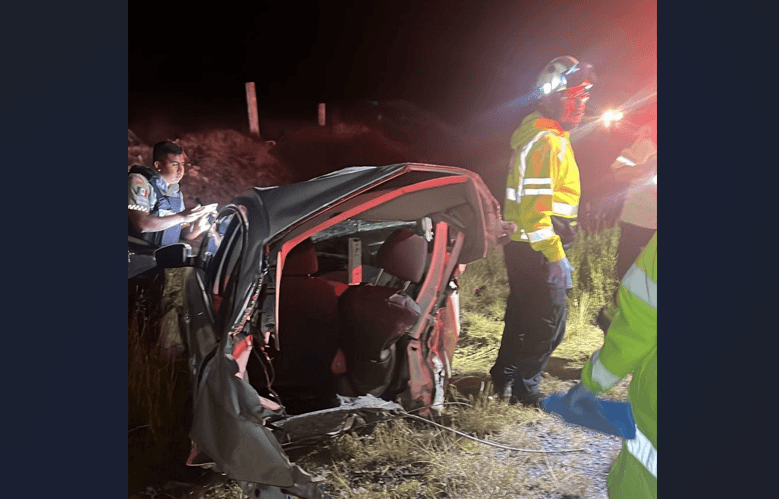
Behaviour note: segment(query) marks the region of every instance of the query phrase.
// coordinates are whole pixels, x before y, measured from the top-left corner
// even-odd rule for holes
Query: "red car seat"
[[[427,243],[424,238],[406,229],[398,229],[389,236],[377,253],[377,265],[379,269],[405,282],[401,289],[364,283],[350,288],[341,295],[339,306],[339,326],[341,333],[340,347],[346,362],[346,372],[339,377],[338,389],[340,394],[353,396],[369,394],[380,397],[387,391],[394,377],[396,365],[396,342],[420,320],[421,310],[413,298],[405,294],[409,282],[420,282],[426,269]]]
[[[337,321],[337,312],[339,297],[348,288],[346,284],[311,276],[318,271],[318,261],[313,242],[308,238],[290,251],[284,264],[280,285],[278,334],[279,332],[280,351],[275,354],[273,359],[275,379],[272,385],[281,398],[290,414],[296,414],[339,405],[335,396],[335,381],[330,366],[338,348],[339,336]]]

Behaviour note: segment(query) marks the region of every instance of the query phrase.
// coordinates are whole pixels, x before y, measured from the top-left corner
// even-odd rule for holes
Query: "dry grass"
[[[166,433],[163,423],[165,408],[172,404],[172,395],[167,388],[175,379],[175,364],[162,346],[160,339],[163,335],[162,320],[169,310],[173,310],[173,304],[163,301],[157,302],[150,297],[155,296],[155,288],[151,286],[143,297],[135,303],[134,309],[130,310],[128,328],[128,386],[131,408],[138,410],[137,417],[146,423],[153,434]]]
[[[136,490],[144,485],[164,478],[176,466],[182,467],[188,449],[187,424],[190,409],[187,402],[188,380],[178,332],[177,315],[183,269],[166,271],[166,286],[150,285],[137,300],[129,305],[128,316],[128,421],[129,480],[131,490]]]
[[[298,459],[307,470],[327,478],[326,491],[334,497],[346,499],[362,498],[371,499],[508,498],[593,497],[593,477],[586,471],[592,458],[590,454],[583,452],[568,452],[536,453],[500,448],[462,437],[452,432],[410,421],[399,420],[380,424],[370,433],[344,435]],[[484,433],[486,441],[516,449],[570,451],[586,447],[592,436],[585,436],[584,432],[538,410],[516,407],[479,395],[471,406],[449,406],[448,426],[469,433]],[[542,441],[548,439],[558,442],[553,449]],[[488,420],[489,431],[485,431],[484,420]],[[609,458],[613,461],[617,452],[612,452]],[[600,471],[605,477],[605,467]]]
[[[453,497],[492,497],[483,495],[486,481],[480,477],[480,470],[488,468],[506,483],[519,482],[515,465],[505,465],[494,461],[495,448],[443,429],[414,420],[400,419],[378,424],[369,432],[343,435],[302,457],[299,462],[308,470],[327,477],[328,491],[333,497],[383,499]],[[451,405],[439,421],[454,430],[488,439],[502,431],[515,425],[538,420],[543,416],[540,411],[507,404],[490,398],[483,393],[467,397],[453,390],[451,396],[462,401]],[[533,445],[529,440],[519,443]],[[457,495],[467,491],[470,495]],[[496,484],[490,484],[489,488],[494,489]]]

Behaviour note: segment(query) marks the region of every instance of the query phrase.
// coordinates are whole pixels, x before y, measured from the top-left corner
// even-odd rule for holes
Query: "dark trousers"
[[[616,274],[617,279],[621,282],[626,273],[635,262],[656,231],[656,229],[647,228],[623,222],[620,222],[620,238],[617,251]]]
[[[533,250],[529,243],[513,241],[503,247],[510,288],[504,320],[505,324],[498,357],[490,372],[497,393],[503,393],[505,388],[510,387],[512,395],[520,399],[538,394],[542,373],[547,367],[551,354],[564,338],[567,314],[566,289],[552,287],[548,282],[548,262],[541,252]]]

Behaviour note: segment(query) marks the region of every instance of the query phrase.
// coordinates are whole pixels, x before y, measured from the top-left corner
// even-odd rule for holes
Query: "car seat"
[[[281,398],[290,414],[297,414],[339,405],[335,396],[335,381],[330,366],[338,348],[339,334],[337,323],[337,311],[339,296],[347,289],[348,285],[312,276],[318,269],[318,261],[314,244],[310,239],[306,239],[290,251],[284,263],[279,289],[279,319],[278,327],[280,350],[273,356],[275,379],[272,385]]]
[[[427,255],[427,242],[420,236],[406,229],[398,229],[389,236],[379,249],[376,260],[381,272],[373,282],[350,287],[340,298],[338,319],[341,332],[340,348],[346,363],[346,372],[338,377],[338,391],[343,395],[355,396],[368,394],[381,397],[391,385],[396,366],[396,342],[415,325],[421,316],[421,309],[414,299],[406,294],[409,283],[418,283],[424,275]],[[397,277],[403,284],[401,288],[375,285],[384,273]]]

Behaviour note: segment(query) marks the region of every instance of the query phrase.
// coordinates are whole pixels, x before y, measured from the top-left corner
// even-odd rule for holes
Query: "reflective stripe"
[[[637,164],[623,156],[619,156],[616,160],[616,161],[621,162],[629,166],[634,166]]]
[[[552,207],[554,214],[570,216],[576,216],[578,212],[578,206],[571,205],[563,203],[553,202]]]
[[[143,206],[142,206],[135,204],[129,204],[128,206],[128,210],[140,211],[143,212],[148,213],[149,209]]]
[[[622,286],[626,288],[631,294],[639,299],[656,311],[657,309],[657,283],[651,280],[642,269],[635,264],[633,264],[626,274],[622,281]]]
[[[550,178],[526,178],[523,180],[523,184],[552,184],[552,179]]]
[[[506,195],[507,199],[517,202],[517,193],[516,189],[507,187],[506,190]]]
[[[520,152],[519,159],[520,159],[518,167],[518,177],[520,180],[520,182],[516,189],[520,189],[522,184],[521,180],[524,177],[526,169],[526,158],[530,150],[536,142],[546,135],[548,135],[552,132],[546,131],[541,131],[533,137],[533,139],[524,146]],[[521,197],[524,193],[520,191],[517,197],[516,201],[520,203]]]
[[[593,354],[591,359],[592,363],[592,379],[600,386],[604,389],[608,389],[618,382],[621,378],[608,370],[599,360],[599,355],[600,349]]]
[[[560,151],[558,154],[558,158],[561,163],[564,159],[565,152],[566,148],[566,140],[565,140],[561,138],[560,145]]]
[[[522,194],[525,195],[553,195],[554,191],[551,189],[523,189]]]
[[[636,435],[634,439],[628,440],[626,442],[628,452],[632,455],[657,479],[657,451],[648,438],[641,433],[640,429],[636,425]]]
[[[556,234],[552,227],[546,227],[548,228],[543,228],[533,232],[528,233],[528,235],[530,242],[537,242],[554,237]]]
[[[520,240],[525,241],[529,241],[529,239],[526,232],[525,233],[524,229],[520,229]]]

